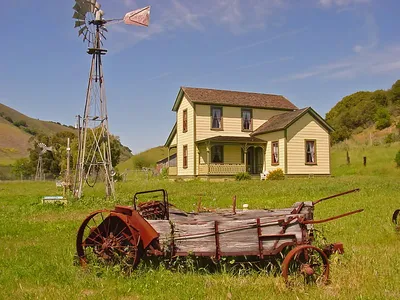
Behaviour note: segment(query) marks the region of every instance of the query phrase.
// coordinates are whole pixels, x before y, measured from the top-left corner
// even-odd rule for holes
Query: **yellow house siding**
[[[186,176],[195,174],[195,165],[194,161],[195,157],[194,130],[194,108],[186,98],[185,96],[184,96],[180,105],[177,112],[177,169],[177,176],[186,175]],[[183,168],[183,146],[187,144],[188,150],[188,159],[187,168]],[[183,111],[187,108],[187,131],[183,133]]]
[[[265,164],[264,171],[271,171],[280,168],[284,171],[285,169],[285,141],[284,132],[282,129],[281,131],[273,132],[260,135],[256,135],[258,136],[256,137],[264,140],[267,141],[267,146],[265,156]],[[271,165],[272,155],[272,142],[276,141],[280,142],[279,143],[279,165]]]
[[[210,111],[211,105],[195,104],[196,122],[196,139],[197,141],[209,138],[215,136],[249,136],[249,132],[242,132],[242,122],[241,115],[242,109],[247,107],[238,107],[222,106],[223,114],[222,118],[223,130],[211,130],[211,118]],[[286,111],[263,109],[258,109],[252,108],[253,120],[253,130],[257,129],[261,125],[274,115],[286,112]]]
[[[320,126],[318,122],[309,114],[306,114],[298,120],[287,129],[287,149],[288,153],[287,170],[287,174],[330,174],[330,153],[329,134],[324,127]],[[316,140],[316,165],[305,165],[305,139]]]
[[[224,145],[224,163],[227,164],[240,164],[241,162],[241,149],[240,145]]]

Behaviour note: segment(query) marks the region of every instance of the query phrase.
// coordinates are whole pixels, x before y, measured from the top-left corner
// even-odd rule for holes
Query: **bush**
[[[385,108],[379,108],[376,113],[375,118],[376,124],[375,122],[376,129],[381,130],[390,126],[391,124],[390,115],[387,109]]]
[[[384,139],[385,144],[390,144],[394,142],[395,137],[393,133],[391,133],[387,135]]]
[[[235,180],[238,181],[245,180],[249,180],[251,179],[251,175],[249,173],[245,172],[239,172],[241,173],[237,173],[235,176]]]
[[[17,127],[22,127],[20,126],[24,127],[27,127],[27,123],[23,120],[19,120],[21,121],[16,121],[12,123]]]
[[[397,165],[397,167],[400,167],[400,151],[398,151],[397,155],[396,153],[395,161]]]
[[[6,119],[8,122],[13,123],[13,122],[12,118],[11,118],[7,116],[5,116],[4,119]]]
[[[163,167],[161,170],[161,174],[160,172],[161,178],[165,179],[168,178],[168,169],[167,167]]]
[[[285,176],[283,170],[280,168],[277,169],[273,171],[269,171],[269,172],[266,178],[268,180],[281,180],[285,179]]]

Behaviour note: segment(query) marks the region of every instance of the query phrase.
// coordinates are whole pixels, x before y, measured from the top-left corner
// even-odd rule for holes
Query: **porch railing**
[[[209,164],[211,165],[204,164],[200,164],[199,167],[199,175],[234,175],[240,172],[245,172],[245,165],[243,164]]]

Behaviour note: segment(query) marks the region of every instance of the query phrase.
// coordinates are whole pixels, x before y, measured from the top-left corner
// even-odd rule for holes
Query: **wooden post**
[[[207,153],[207,174],[209,174],[210,170],[210,143],[207,143],[206,147]]]
[[[236,213],[236,194],[233,198],[233,206],[232,207],[234,216]]]
[[[350,163],[350,157],[347,149],[346,151],[346,156],[348,166]]]
[[[363,158],[363,165],[366,166],[367,162],[367,158],[365,155]]]

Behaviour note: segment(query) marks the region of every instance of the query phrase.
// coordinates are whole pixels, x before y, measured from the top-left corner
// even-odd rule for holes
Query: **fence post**
[[[363,165],[366,166],[367,162],[367,158],[365,155],[363,158]]]
[[[348,166],[350,163],[350,157],[347,149],[346,151],[346,158]]]

